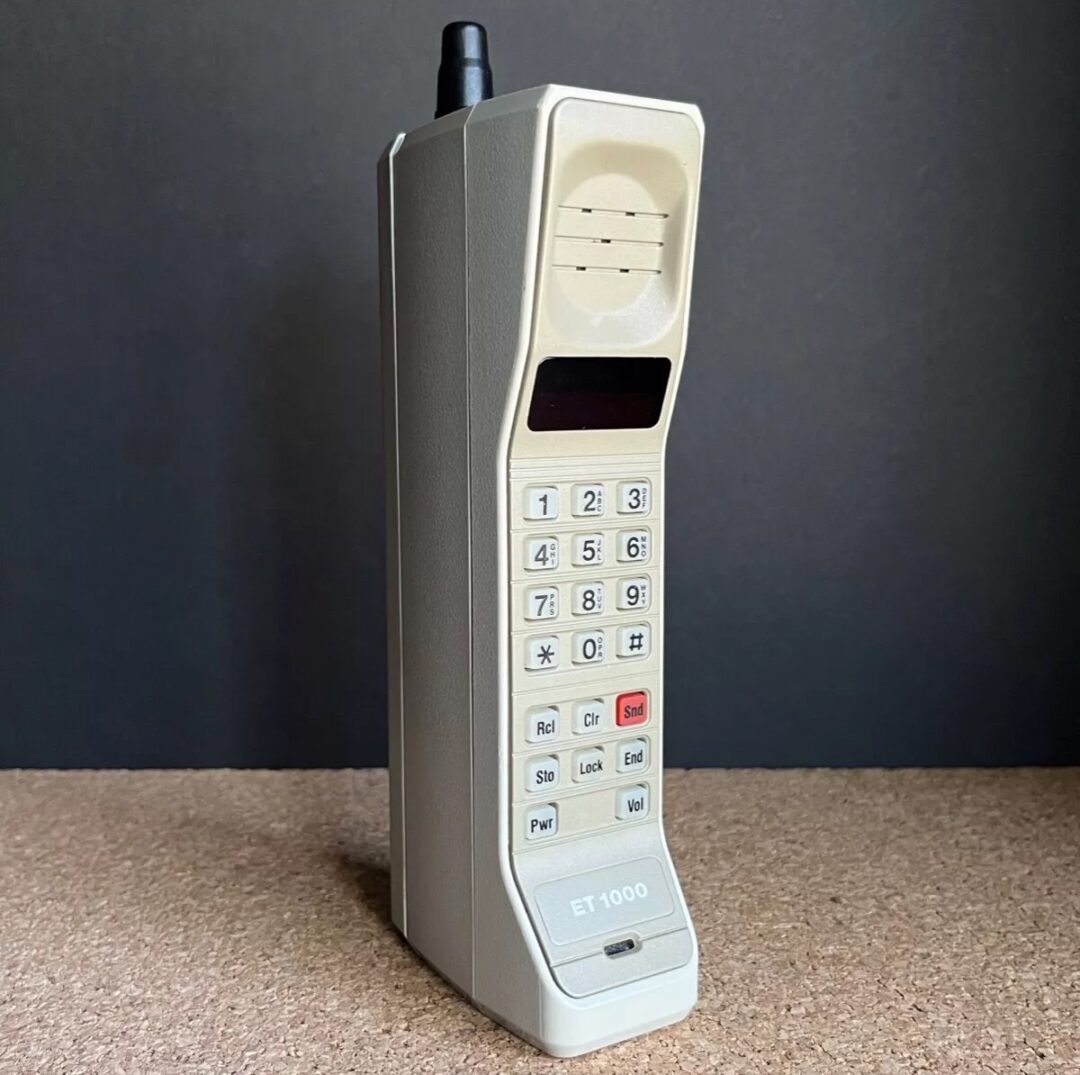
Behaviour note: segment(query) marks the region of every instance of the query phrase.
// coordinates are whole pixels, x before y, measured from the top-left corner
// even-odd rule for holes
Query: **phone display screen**
[[[528,415],[528,428],[534,431],[641,429],[654,427],[660,419],[671,369],[671,361],[664,357],[571,356],[546,358],[538,368]]]

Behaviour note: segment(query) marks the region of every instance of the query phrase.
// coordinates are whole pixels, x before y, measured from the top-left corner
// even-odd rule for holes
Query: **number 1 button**
[[[526,490],[525,505],[525,517],[529,520],[543,520],[557,518],[559,509],[559,496],[557,487],[530,487]]]

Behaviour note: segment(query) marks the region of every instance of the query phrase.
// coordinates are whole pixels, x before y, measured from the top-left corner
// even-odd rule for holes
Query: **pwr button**
[[[648,718],[648,701],[647,694],[643,691],[639,691],[621,694],[617,697],[615,709],[616,715],[616,725],[622,727],[639,725],[645,723]]]

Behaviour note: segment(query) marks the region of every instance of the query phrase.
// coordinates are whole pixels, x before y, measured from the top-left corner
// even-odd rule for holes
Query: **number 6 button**
[[[643,562],[648,560],[650,555],[650,535],[648,530],[623,530],[618,533],[618,560],[624,562]]]

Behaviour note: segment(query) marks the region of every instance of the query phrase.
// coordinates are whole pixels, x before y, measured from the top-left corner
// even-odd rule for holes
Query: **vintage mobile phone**
[[[444,30],[437,119],[394,140],[380,162],[382,305],[388,493],[389,701],[393,920],[415,950],[478,1007],[527,1040],[555,1055],[576,1055],[680,1020],[697,999],[697,942],[665,842],[662,821],[663,464],[665,440],[684,353],[704,127],[694,106],[552,85],[491,98],[484,30],[458,22]]]

